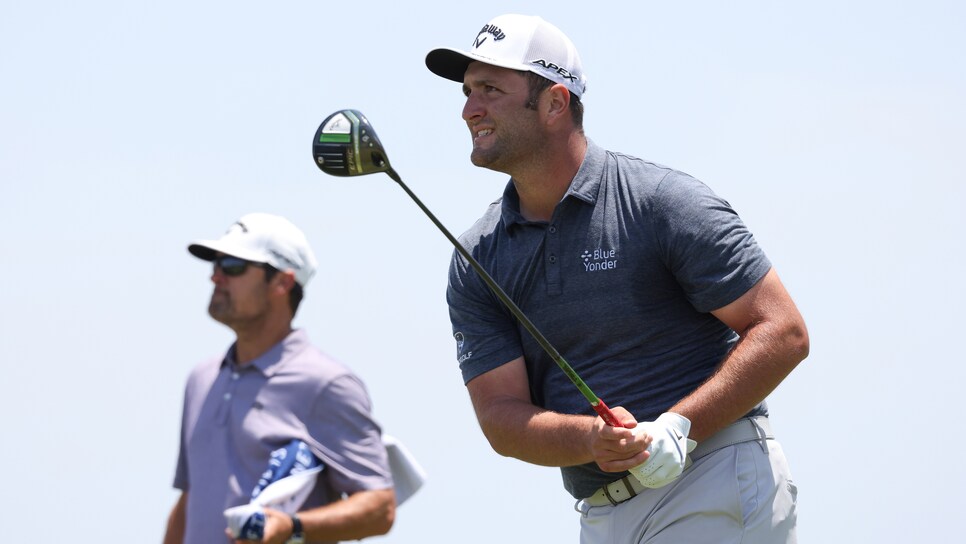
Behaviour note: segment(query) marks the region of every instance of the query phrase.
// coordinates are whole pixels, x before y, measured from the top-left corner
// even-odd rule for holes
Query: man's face
[[[211,317],[235,330],[257,325],[269,315],[269,299],[268,294],[269,284],[266,280],[266,269],[250,263],[240,275],[228,275],[216,260],[211,278],[214,285],[208,310]]]
[[[519,166],[527,163],[534,154],[538,152],[543,142],[538,110],[526,108],[529,92],[527,80],[522,72],[494,66],[479,62],[472,62],[465,71],[463,88],[466,99],[462,115],[470,130],[473,143],[471,161],[474,165],[510,174]]]

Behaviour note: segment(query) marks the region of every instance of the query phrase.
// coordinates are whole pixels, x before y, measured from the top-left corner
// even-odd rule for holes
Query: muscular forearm
[[[570,466],[586,463],[594,460],[590,446],[594,429],[595,417],[561,414],[541,409],[529,403],[512,398],[503,398],[489,403],[476,411],[482,429],[493,449],[500,454],[543,466]]]
[[[613,413],[627,427],[608,427],[599,417],[579,415],[565,415],[540,408],[531,403],[525,365],[522,356],[480,376],[466,384],[482,429],[494,450],[502,455],[545,466],[572,466],[595,461],[604,471],[619,472],[637,465],[646,459],[645,449],[650,440],[647,436],[636,435],[631,429],[637,422],[623,407],[613,407]]]
[[[699,388],[669,410],[683,415],[691,420],[690,437],[699,442],[741,417],[766,398],[808,353],[808,340],[804,325],[799,319],[786,322],[762,322],[754,324],[744,331],[739,342],[721,364],[715,374]]]

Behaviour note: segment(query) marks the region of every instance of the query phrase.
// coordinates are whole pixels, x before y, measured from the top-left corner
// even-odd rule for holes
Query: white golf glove
[[[690,427],[690,420],[676,413],[666,412],[652,422],[641,422],[634,428],[635,432],[645,432],[653,438],[647,450],[650,454],[647,461],[629,470],[641,484],[650,488],[657,488],[665,486],[679,476],[687,466],[687,455],[698,445],[695,441],[687,438]]]

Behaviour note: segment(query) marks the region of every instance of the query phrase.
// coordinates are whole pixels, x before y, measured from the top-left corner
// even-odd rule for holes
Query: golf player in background
[[[795,543],[796,491],[785,457],[768,418],[765,397],[808,355],[809,343],[805,323],[766,255],[731,206],[694,177],[639,158],[602,149],[585,136],[582,124],[586,78],[575,46],[560,30],[538,17],[505,14],[472,29],[467,50],[436,48],[425,57],[428,68],[438,76],[461,83],[466,98],[462,116],[470,131],[472,164],[510,175],[504,193],[460,239],[466,247],[601,398],[607,401],[624,427],[607,427],[560,369],[503,306],[459,253],[453,253],[447,293],[459,364],[481,428],[496,452],[538,465],[561,467],[564,487],[577,500],[583,543]],[[654,85],[673,84],[657,77]]]
[[[388,533],[394,521],[396,501],[381,430],[370,414],[371,403],[364,385],[349,369],[312,346],[305,331],[291,327],[305,288],[317,268],[315,257],[303,233],[289,221],[276,215],[253,213],[238,219],[220,239],[199,241],[187,246],[191,255],[212,263],[213,291],[208,310],[212,318],[234,330],[237,339],[224,355],[202,363],[191,372],[185,391],[180,447],[174,484],[182,492],[169,517],[164,543],[209,544],[232,541],[226,535],[225,509],[248,503],[274,452],[294,440],[305,444],[324,467],[302,507],[292,516],[266,507],[262,542],[335,542]]]

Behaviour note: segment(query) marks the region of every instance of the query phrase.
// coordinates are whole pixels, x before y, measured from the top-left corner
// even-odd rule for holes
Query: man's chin
[[[472,150],[470,157],[471,162],[474,166],[481,167],[485,167],[485,161],[481,154],[474,150]]]
[[[470,158],[471,162],[474,166],[480,167],[502,172],[505,171],[500,168],[498,158],[491,154],[479,152],[475,149],[471,154]]]
[[[227,324],[228,318],[229,313],[226,308],[220,306],[214,305],[210,305],[208,309],[208,313],[211,318],[221,323]]]

